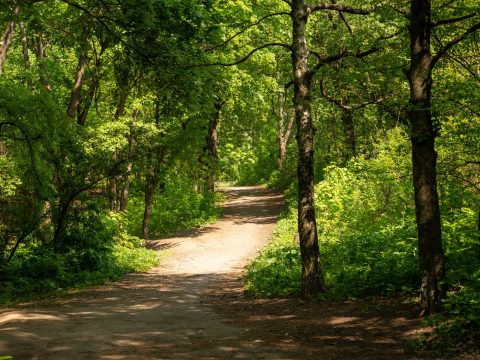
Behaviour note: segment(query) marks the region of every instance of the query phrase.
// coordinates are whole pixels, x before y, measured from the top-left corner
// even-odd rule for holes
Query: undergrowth
[[[420,286],[413,194],[410,177],[409,149],[406,135],[397,129],[386,133],[382,142],[377,145],[375,153],[367,159],[360,157],[343,167],[331,166],[324,169],[324,178],[315,187],[315,197],[320,253],[327,291],[322,297],[340,299],[384,295],[390,296],[405,295],[415,295]],[[462,192],[446,179],[442,179],[442,224],[447,273],[445,282],[449,290],[444,303],[445,314],[432,320],[436,330],[426,343],[437,344],[453,349],[460,343],[480,344],[480,243],[477,228],[476,197],[463,189]],[[291,190],[287,209],[278,223],[268,246],[248,266],[244,277],[246,290],[251,294],[264,297],[295,296],[299,294],[301,285],[301,258],[299,244],[294,241],[297,232],[296,199]]]

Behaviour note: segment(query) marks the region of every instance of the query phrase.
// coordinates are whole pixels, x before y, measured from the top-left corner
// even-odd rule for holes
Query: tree
[[[432,8],[430,0],[413,0],[411,4],[409,29],[410,37],[410,67],[407,73],[410,87],[410,102],[409,119],[412,127],[411,132],[413,179],[418,236],[420,265],[422,274],[421,297],[422,314],[427,315],[441,312],[441,301],[445,293],[445,288],[442,282],[445,274],[444,256],[441,233],[441,224],[436,170],[437,156],[435,149],[435,139],[437,135],[437,130],[432,117],[432,71],[440,59],[456,44],[480,28],[480,23],[473,25],[464,32],[445,44],[433,56],[431,50],[431,33],[433,28],[465,20],[476,15],[475,13],[445,20],[433,21],[431,16]]]

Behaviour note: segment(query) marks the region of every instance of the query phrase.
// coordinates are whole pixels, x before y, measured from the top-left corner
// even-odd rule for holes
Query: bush
[[[416,254],[416,234],[414,216],[412,207],[413,197],[409,176],[408,145],[405,134],[398,128],[385,134],[383,142],[377,145],[374,159],[360,158],[347,164],[344,168],[333,166],[327,167],[324,171],[324,179],[315,186],[315,196],[320,250],[327,288],[330,296],[346,297],[385,294],[416,289],[419,284],[418,260]],[[296,211],[293,207],[278,224],[271,243],[247,268],[246,283],[247,289],[259,295],[280,296],[297,293],[300,288],[301,272],[301,260],[298,245],[293,243],[293,238],[297,231]],[[293,206],[295,200],[290,199],[288,203]]]

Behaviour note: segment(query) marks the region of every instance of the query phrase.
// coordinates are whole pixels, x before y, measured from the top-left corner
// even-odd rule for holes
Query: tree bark
[[[3,73],[3,70],[6,59],[7,52],[11,44],[14,32],[15,26],[15,21],[12,20],[7,23],[7,25],[6,29],[2,38],[2,41],[0,45],[0,77]],[[20,12],[20,8],[18,6],[15,11],[15,15],[18,16]]]
[[[314,173],[313,150],[313,127],[311,115],[310,97],[311,77],[308,67],[308,50],[306,40],[306,28],[308,16],[308,6],[304,0],[293,0],[291,4],[292,10],[291,15],[293,26],[292,61],[294,80],[294,97],[295,115],[297,127],[297,142],[299,155],[297,172],[298,180],[298,229],[302,261],[302,295],[308,298],[315,297],[321,292],[325,291],[323,275],[320,260],[314,202]]]
[[[411,4],[410,24],[409,28],[411,52],[410,68],[408,72],[408,77],[410,88],[410,105],[409,118],[411,125],[411,134],[414,190],[421,276],[421,304],[423,316],[441,312],[441,301],[444,295],[442,283],[445,274],[444,255],[442,245],[439,203],[436,174],[436,166],[437,154],[435,150],[435,143],[436,133],[433,126],[431,111],[432,61],[430,44],[431,20],[431,0],[413,0]]]

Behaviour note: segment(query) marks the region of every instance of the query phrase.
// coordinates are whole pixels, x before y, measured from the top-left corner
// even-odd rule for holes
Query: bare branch
[[[221,43],[213,46],[205,50],[206,52],[210,52],[215,50],[220,47],[222,47],[238,36],[240,35],[249,29],[259,24],[263,21],[273,16],[286,15],[290,16],[290,13],[286,12],[279,12],[277,13],[269,14],[261,18],[255,22],[246,26],[238,32],[231,36],[227,39]]]

